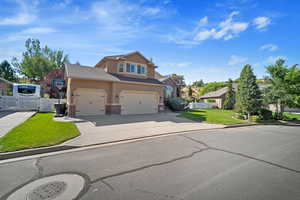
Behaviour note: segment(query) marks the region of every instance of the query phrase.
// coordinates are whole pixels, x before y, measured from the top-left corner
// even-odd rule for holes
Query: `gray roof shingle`
[[[121,81],[127,81],[132,82],[145,83],[154,84],[165,85],[162,82],[156,79],[152,78],[135,78],[126,76],[119,74],[110,74],[117,78]]]
[[[92,80],[107,81],[120,81],[119,79],[109,74],[102,69],[100,68],[90,67],[86,66],[82,66],[78,64],[65,64],[66,73],[66,77],[71,78],[88,79]]]

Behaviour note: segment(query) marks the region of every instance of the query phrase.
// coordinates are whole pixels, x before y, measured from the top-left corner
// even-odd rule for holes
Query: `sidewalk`
[[[2,111],[0,113],[0,137],[2,137],[8,132],[12,129],[25,121],[34,115],[37,112],[32,111],[20,112]]]

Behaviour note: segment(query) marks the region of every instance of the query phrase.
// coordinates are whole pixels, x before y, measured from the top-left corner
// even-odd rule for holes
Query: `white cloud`
[[[240,13],[237,11],[233,11],[235,12],[230,13],[227,19],[219,23],[218,27],[210,29],[211,30],[205,30],[198,32],[195,38],[195,40],[205,40],[210,38],[215,39],[221,39],[228,40],[238,36],[239,33],[245,31],[248,27],[248,23],[244,22],[235,22],[232,18]]]
[[[56,32],[58,30],[52,29],[54,28],[44,27],[34,27],[32,28],[26,29],[21,32],[23,34],[43,34]]]
[[[198,21],[198,25],[199,27],[206,26],[208,23],[208,17],[206,16],[202,18]]]
[[[144,17],[151,17],[153,16],[158,17],[159,14],[163,14],[161,13],[162,8],[157,6],[149,7],[142,4],[136,3],[132,3],[119,0],[106,0],[102,1],[99,1],[92,4],[91,10],[93,14],[96,18],[98,22],[101,26],[100,29],[108,31],[133,31],[134,33],[140,31],[145,28],[146,24],[143,24]],[[137,30],[142,24],[145,26],[139,28],[141,30]]]
[[[228,65],[232,66],[244,63],[248,60],[248,58],[234,55],[231,55],[229,60]]]
[[[0,25],[25,25],[31,23],[37,18],[35,14],[36,8],[38,4],[38,1],[30,1],[29,3],[24,0],[15,0],[16,4],[20,7],[19,13],[18,13],[14,16],[3,18],[1,19],[0,17]]]
[[[8,18],[0,19],[0,25],[24,25],[28,24],[32,22],[36,19],[36,16],[32,15],[28,13],[21,13],[16,16]]]
[[[14,41],[25,40],[33,36],[44,34],[47,34],[56,32],[58,31],[54,29],[49,27],[34,27],[26,29],[25,29],[17,33],[13,33],[9,35],[5,38],[4,36],[3,39],[0,39],[0,42],[10,42]]]
[[[253,20],[253,24],[257,29],[261,30],[265,30],[266,27],[270,24],[271,24],[271,19],[267,17],[263,16],[262,17],[258,17]]]
[[[246,22],[235,21],[233,18],[240,13],[237,11],[232,11],[224,21],[222,21],[216,26],[209,29],[201,28],[208,23],[208,19],[207,17],[203,17],[197,24],[193,31],[184,31],[187,33],[183,34],[180,34],[179,32],[170,36],[169,34],[169,40],[179,44],[196,45],[205,40],[210,39],[221,40],[219,39],[228,40],[235,38],[243,31],[247,30],[249,24]],[[181,32],[185,32],[183,31],[181,30]]]
[[[192,65],[192,63],[190,62],[174,62],[172,63],[165,63],[161,64],[161,66],[168,67],[187,67]]]
[[[69,5],[74,1],[72,0],[60,0],[60,2],[54,6],[57,6],[55,7],[63,8]]]
[[[260,47],[262,48],[259,49],[263,50],[274,51],[278,50],[278,46],[274,44],[266,44]]]
[[[211,30],[206,30],[198,32],[194,39],[197,41],[200,41],[208,39],[211,37],[213,37],[214,34],[215,36],[215,30],[213,29]]]
[[[145,8],[143,12],[144,12],[144,14],[152,16],[150,15],[156,15],[161,12],[161,9],[157,7],[148,7],[150,8]]]
[[[266,64],[275,64],[275,63],[278,59],[282,59],[287,60],[287,57],[285,56],[269,56],[265,61]]]

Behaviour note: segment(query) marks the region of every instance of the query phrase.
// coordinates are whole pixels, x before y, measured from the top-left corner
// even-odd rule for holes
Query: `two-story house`
[[[135,52],[124,55],[106,56],[93,67],[82,66],[78,64],[66,64],[65,68],[67,83],[67,97],[68,115],[72,117],[82,115],[94,115],[117,114],[127,115],[128,114],[136,114],[157,113],[163,109],[164,91],[164,84],[155,78],[155,70],[156,66],[139,52]]]

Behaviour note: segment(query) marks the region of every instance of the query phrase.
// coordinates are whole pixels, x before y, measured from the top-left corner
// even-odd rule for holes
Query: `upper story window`
[[[145,74],[146,73],[145,66],[143,65],[137,65],[137,73],[140,74]]]
[[[119,65],[118,72],[123,72],[135,74],[144,75],[146,74],[146,66],[142,64],[125,63],[120,63]]]
[[[124,63],[120,63],[119,66],[119,72],[124,72],[124,66],[125,64]]]

